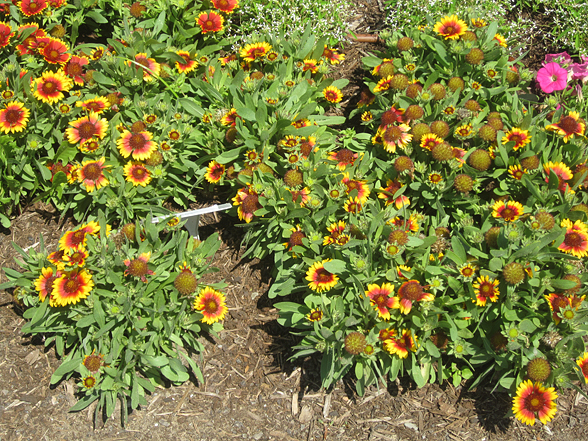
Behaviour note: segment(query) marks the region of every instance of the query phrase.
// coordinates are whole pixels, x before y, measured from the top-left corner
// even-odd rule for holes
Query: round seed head
[[[197,279],[195,275],[188,269],[187,269],[178,274],[174,282],[174,286],[178,291],[182,295],[189,295],[195,292],[198,286]]]
[[[414,170],[414,162],[407,156],[400,156],[395,160],[394,164],[394,168],[400,173],[407,171],[413,172]]]
[[[459,89],[463,90],[465,87],[465,82],[459,77],[452,77],[448,82],[447,87],[453,92],[454,92]]]
[[[542,358],[535,358],[528,363],[527,368],[527,373],[529,378],[534,382],[543,382],[548,378],[551,373],[551,368],[550,364],[546,359]]]
[[[433,147],[432,152],[432,157],[437,161],[448,161],[454,158],[453,149],[448,143],[444,142]]]
[[[512,262],[508,264],[503,268],[503,275],[506,282],[511,285],[516,285],[520,283],[524,280],[525,276],[525,272],[522,264],[516,262]]]
[[[284,176],[284,181],[287,185],[291,187],[295,187],[299,185],[302,185],[303,181],[303,176],[301,172],[297,170],[289,170]]]
[[[430,126],[431,130],[431,132],[437,135],[441,138],[444,139],[449,135],[450,131],[449,125],[444,121],[440,120],[436,120],[438,121],[433,121]]]
[[[521,159],[521,166],[526,169],[529,170],[533,170],[537,169],[540,165],[540,163],[539,159],[537,155],[533,155],[528,157]]]
[[[497,130],[492,126],[490,124],[486,124],[480,128],[478,132],[478,136],[485,141],[489,142],[493,142],[496,141],[497,134]]]
[[[442,84],[438,83],[433,83],[429,88],[430,91],[433,95],[435,100],[440,100],[446,97],[446,90],[444,86]]]
[[[477,48],[472,48],[466,56],[465,58],[467,63],[471,64],[472,65],[479,65],[484,59],[484,53],[481,49]]]
[[[418,123],[413,126],[412,125],[411,133],[413,136],[413,142],[420,144],[421,139],[425,134],[430,133],[431,133],[431,130],[429,126],[425,123]]]
[[[424,111],[422,107],[418,105],[414,104],[408,107],[403,115],[404,119],[407,120],[416,120],[421,119],[424,115]]]
[[[414,83],[409,85],[405,91],[405,94],[410,98],[415,99],[418,95],[423,89],[421,85],[417,83]]]
[[[465,194],[472,190],[474,182],[473,178],[466,174],[460,174],[455,177],[454,184],[454,188],[458,191]]]
[[[357,355],[364,351],[366,344],[366,340],[365,335],[359,332],[352,332],[346,336],[344,342],[344,347],[347,352],[352,355]]]
[[[397,47],[400,52],[407,51],[408,51],[414,47],[414,41],[409,37],[403,37],[399,39],[397,43]]]
[[[476,150],[469,156],[468,161],[470,166],[479,171],[486,171],[490,166],[492,161],[488,151],[481,149]]]

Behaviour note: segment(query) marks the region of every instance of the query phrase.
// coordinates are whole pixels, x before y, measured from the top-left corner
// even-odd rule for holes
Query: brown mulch
[[[351,375],[329,392],[320,389],[319,358],[313,357],[289,362],[290,348],[297,340],[276,322],[277,313],[267,295],[270,260],[240,260],[242,230],[234,226],[234,219],[222,214],[202,216],[200,233],[205,236],[219,230],[223,243],[213,262],[220,271],[214,275],[215,280],[225,279],[229,313],[219,337],[203,339],[205,350],[200,364],[205,380],[203,384],[188,382],[180,387],[160,388],[147,398],[148,405],[130,414],[128,424],[121,428],[119,412],[96,428],[93,423],[93,407],[78,413],[68,413],[68,409],[76,402],[74,382],[69,381],[50,388],[48,379],[60,363],[51,349],[46,351],[41,341],[20,333],[24,320],[9,291],[0,292],[0,440],[204,440],[369,440],[541,440],[576,441],[588,438],[588,401],[573,390],[561,391],[556,418],[546,426],[526,427],[509,415],[511,403],[507,393],[491,392],[493,385],[484,385],[472,391],[445,383],[429,385],[419,390],[406,379],[370,388],[363,397],[357,396]],[[13,259],[18,256],[11,246],[12,240],[23,248],[38,247],[41,233],[48,250],[56,249],[60,235],[72,224],[60,225],[53,208],[37,203],[15,219],[10,230],[0,231],[0,267],[18,268]],[[356,94],[363,75],[359,58],[379,48],[377,44],[353,43],[345,46],[346,59],[337,75],[351,79],[345,96]],[[356,31],[370,33],[382,26],[382,13],[377,0],[355,1],[361,8],[354,19],[357,23]],[[0,273],[0,284],[7,280]]]

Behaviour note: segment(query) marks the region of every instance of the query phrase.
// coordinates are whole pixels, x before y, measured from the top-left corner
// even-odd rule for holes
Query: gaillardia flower
[[[342,99],[343,95],[341,91],[337,87],[333,86],[329,86],[324,89],[323,90],[323,95],[326,100],[331,103],[339,103]]]
[[[401,335],[397,338],[388,338],[383,341],[383,346],[385,350],[391,354],[395,354],[402,359],[407,357],[409,351],[416,352],[416,336],[413,336],[411,331],[408,329],[403,329]]]
[[[100,232],[100,228],[97,222],[91,221],[86,224],[75,230],[66,232],[61,238],[59,242],[59,249],[65,252],[77,249],[81,247],[85,247],[87,241],[86,234],[96,235]]]
[[[362,180],[350,179],[348,172],[343,174],[342,184],[344,184],[346,188],[346,194],[352,197],[357,197],[360,203],[364,205],[367,201],[370,193],[369,187],[366,180]],[[357,194],[354,193],[357,192]]]
[[[323,311],[319,308],[315,308],[310,310],[310,313],[306,315],[306,317],[310,322],[318,321],[322,320],[323,316]]]
[[[84,269],[73,269],[75,270],[65,272],[53,282],[53,289],[51,295],[51,300],[58,306],[65,306],[77,303],[88,296],[94,285],[91,275]]]
[[[223,164],[219,164],[217,161],[213,160],[208,164],[205,175],[205,179],[210,183],[216,184],[220,181],[225,172],[225,167]]]
[[[40,53],[48,63],[55,64],[59,64],[64,65],[69,59],[71,55],[67,53],[68,49],[66,44],[60,40],[55,38],[49,38],[49,42],[44,46]]]
[[[9,24],[0,21],[0,48],[6,47],[9,44],[10,40],[15,34],[12,30],[11,26]]]
[[[537,416],[544,425],[553,418],[557,410],[555,402],[557,396],[554,387],[546,388],[539,382],[534,383],[530,380],[526,380],[519,384],[516,395],[513,399],[513,405],[512,409],[516,418],[527,425],[534,425]]]
[[[545,182],[549,182],[549,177],[550,173],[554,173],[559,178],[559,184],[558,189],[563,192],[566,192],[570,190],[568,183],[565,182],[573,178],[573,174],[571,170],[565,163],[561,162],[555,162],[549,161],[543,165],[544,170],[547,175]]]
[[[262,206],[259,202],[259,196],[251,186],[247,186],[247,187],[240,189],[232,200],[233,200],[233,204],[238,206],[237,210],[239,218],[242,222],[243,220],[247,223],[251,222],[256,211],[262,208]]]
[[[309,269],[306,274],[306,279],[310,282],[308,285],[311,290],[318,292],[328,291],[331,289],[337,284],[339,278],[336,274],[332,274],[324,268],[324,264],[331,261],[333,259],[327,259],[320,262],[315,262]]]
[[[386,151],[390,153],[396,153],[396,147],[404,148],[412,141],[413,135],[408,133],[411,127],[406,124],[401,124],[399,125],[392,125],[387,127],[382,133],[382,143]]]
[[[140,65],[143,71],[143,77],[145,81],[153,81],[154,77],[159,75],[161,70],[161,65],[152,58],[148,58],[146,53],[139,53],[135,55],[135,67],[139,68],[136,64]]]
[[[576,360],[576,363],[579,367],[583,376],[584,376],[586,382],[588,385],[588,352],[586,352]]]
[[[89,371],[94,374],[98,372],[103,365],[105,365],[104,358],[103,354],[96,355],[94,349],[91,354],[85,356],[82,362],[85,368]]]
[[[127,181],[132,182],[134,186],[140,185],[144,187],[149,184],[152,178],[150,171],[141,163],[132,161],[128,163],[124,166],[124,174]]]
[[[83,77],[84,71],[83,65],[84,66],[89,64],[89,59],[86,57],[73,55],[64,67],[64,71],[65,75],[73,79],[73,80],[76,85],[83,86],[85,81]]]
[[[368,284],[367,289],[365,292],[366,296],[369,297],[371,305],[373,305],[378,312],[378,315],[384,320],[390,320],[390,314],[389,309],[398,308],[399,304],[398,298],[393,297],[394,291],[394,285],[387,283],[383,283],[381,286],[376,284]]]
[[[450,39],[454,40],[457,39],[467,31],[467,25],[464,21],[460,19],[455,15],[451,15],[443,18],[438,22],[434,25],[433,31],[444,37],[446,40]]]
[[[413,302],[422,301],[434,301],[434,295],[429,293],[424,292],[424,287],[416,280],[410,280],[403,283],[398,290],[399,309],[402,314],[408,314],[411,310]]]
[[[53,72],[48,71],[43,73],[41,77],[36,79],[33,84],[33,95],[39,100],[49,104],[56,103],[64,98],[63,92],[69,91],[73,86],[73,82],[70,78],[66,77],[63,71]]]
[[[585,131],[586,125],[584,121],[580,117],[579,112],[572,112],[560,119],[558,123],[548,125],[545,129],[549,131],[553,131],[559,135],[564,137],[563,138],[564,143],[567,143],[570,139],[576,135],[583,136]]]
[[[487,301],[495,302],[498,300],[499,292],[498,286],[500,281],[496,280],[490,280],[489,276],[479,276],[473,285],[474,291],[476,298],[475,302],[477,306],[485,306]]]
[[[338,161],[337,167],[340,171],[344,171],[348,165],[353,165],[355,161],[358,157],[358,154],[351,151],[351,150],[345,148],[335,152],[330,152],[328,155],[328,160]]]
[[[101,96],[97,97],[91,98],[84,101],[76,101],[76,107],[80,107],[87,112],[101,113],[110,107],[110,102],[104,97]]]
[[[200,14],[197,18],[197,23],[201,28],[201,32],[204,34],[211,32],[221,32],[224,28],[224,18],[219,14],[213,11],[207,12],[209,13],[204,12]]]
[[[495,218],[500,218],[507,222],[511,222],[515,221],[522,215],[524,211],[523,206],[519,202],[513,201],[504,201],[498,200],[492,207],[492,216]]]
[[[188,73],[194,70],[198,65],[198,61],[191,58],[190,52],[181,50],[176,52],[176,54],[183,58],[183,62],[176,61],[175,65],[179,73]]]
[[[23,0],[18,2],[18,6],[21,12],[27,17],[31,17],[31,16],[39,14],[47,8],[48,4],[46,0]]]
[[[221,292],[210,287],[204,287],[199,293],[194,302],[194,309],[200,311],[204,316],[201,321],[210,325],[224,318],[228,310],[225,301],[225,297]]]
[[[86,188],[87,192],[92,192],[110,184],[104,174],[104,170],[109,167],[104,165],[105,157],[100,158],[102,159],[84,161],[79,171],[79,177],[80,181]]]
[[[124,130],[121,134],[120,138],[116,141],[118,149],[123,157],[127,158],[131,155],[133,159],[140,160],[147,160],[157,148],[157,144],[152,139],[152,134],[147,131],[142,131],[134,133],[127,130]]]
[[[23,131],[27,124],[30,114],[30,110],[24,106],[24,104],[17,101],[13,101],[5,105],[5,109],[0,110],[0,130],[6,134]]]
[[[506,143],[512,141],[516,142],[515,143],[512,150],[516,151],[522,147],[530,143],[532,137],[529,134],[529,130],[524,130],[517,128],[513,128],[509,131],[507,131],[502,139],[502,143]]]
[[[562,227],[566,228],[564,240],[557,248],[565,253],[570,254],[578,258],[582,258],[588,255],[588,233],[585,228],[581,227],[578,223],[572,225],[570,221],[566,219],[562,222]]]
[[[97,136],[99,139],[103,139],[106,135],[108,127],[108,122],[105,118],[101,118],[97,113],[91,112],[86,116],[82,117],[74,121],[69,123],[72,127],[66,129],[66,134],[69,142],[73,144],[83,142]]]
[[[54,272],[52,267],[41,268],[41,275],[36,279],[34,284],[36,289],[39,293],[39,299],[42,303],[48,294],[50,295],[52,293],[54,281],[62,275],[60,271]],[[53,306],[53,303],[50,298],[50,305]]]
[[[247,62],[252,62],[259,58],[263,58],[272,48],[270,44],[266,42],[260,42],[247,45],[241,49],[239,55]]]
[[[235,9],[239,7],[239,3],[238,0],[212,0],[212,3],[215,8],[219,10],[228,14],[232,13]]]
[[[125,259],[123,262],[127,268],[124,272],[125,275],[130,275],[134,277],[140,278],[142,282],[147,282],[146,276],[156,274],[151,270],[149,269],[148,264],[151,254],[151,252],[146,252],[141,254],[137,257],[133,259]]]

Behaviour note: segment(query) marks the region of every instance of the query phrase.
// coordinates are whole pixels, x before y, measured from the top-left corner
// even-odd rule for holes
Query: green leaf
[[[108,23],[108,20],[103,16],[96,10],[94,9],[95,10],[90,10],[86,12],[85,11],[85,15],[93,20],[97,23],[103,24]]]
[[[100,84],[102,84],[110,86],[116,86],[116,84],[114,81],[107,77],[99,71],[94,71],[93,74],[93,80]]]
[[[77,357],[71,360],[63,362],[55,371],[51,377],[50,384],[54,384],[60,381],[62,377],[73,371],[80,366],[82,361],[81,357]]]
[[[333,274],[339,274],[345,271],[346,269],[346,263],[341,260],[335,259],[324,263],[324,268],[329,272]]]
[[[196,102],[193,98],[180,98],[179,101],[182,106],[186,112],[193,116],[200,118],[204,115],[204,111]]]
[[[92,394],[88,395],[85,396],[81,399],[73,406],[68,410],[72,412],[80,411],[86,408],[100,397],[99,396],[98,394],[93,392]]]
[[[358,380],[362,379],[364,371],[362,362],[357,362],[355,366],[355,374]]]
[[[156,367],[160,367],[165,366],[169,364],[169,358],[163,355],[157,356],[141,355],[141,361],[146,364],[150,366]]]

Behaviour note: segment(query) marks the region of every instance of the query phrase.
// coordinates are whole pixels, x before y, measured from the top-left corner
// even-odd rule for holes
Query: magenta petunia
[[[557,63],[547,63],[537,72],[537,80],[543,92],[548,93],[552,93],[552,92],[565,89],[567,85],[567,78],[568,72]]]
[[[585,62],[580,64],[581,63],[574,63],[570,65],[570,69],[572,73],[572,80],[580,80],[583,82],[588,82],[588,58],[586,58]]]
[[[554,62],[557,63],[568,64],[572,62],[572,59],[568,53],[564,51],[564,52],[559,53],[555,54],[549,54],[545,55],[545,59],[544,62],[545,64]]]

